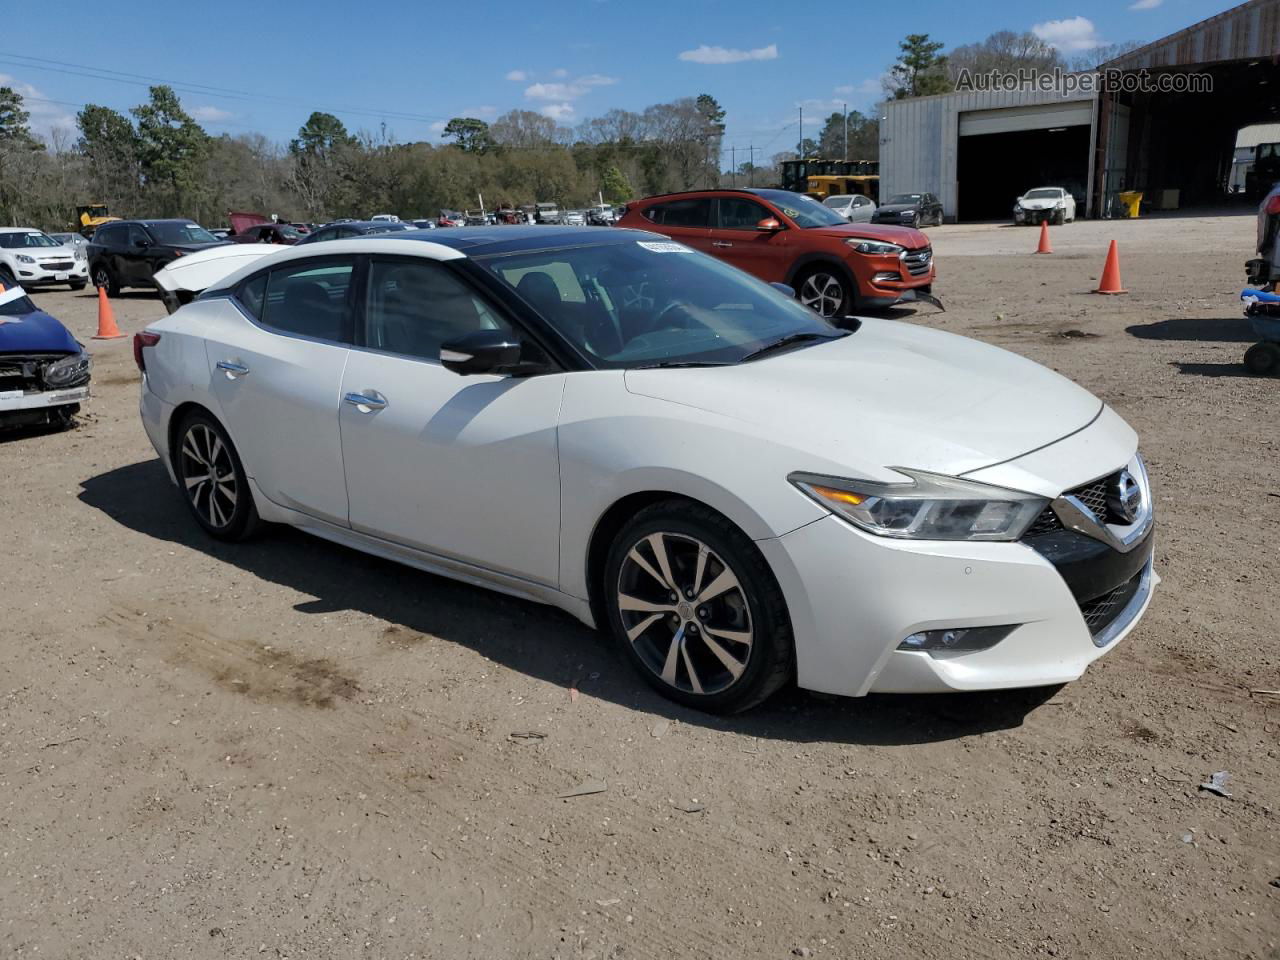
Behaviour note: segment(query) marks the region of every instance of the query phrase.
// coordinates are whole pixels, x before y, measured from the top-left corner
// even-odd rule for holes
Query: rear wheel
[[[209,415],[197,412],[188,416],[177,430],[174,464],[180,487],[197,522],[214,538],[230,541],[241,540],[253,534],[261,525],[240,459],[224,429]]]
[[[670,500],[644,509],[619,533],[610,551],[604,580],[610,625],[622,652],[652,686],[671,699],[711,713],[738,712],[760,703],[784,684],[791,672],[793,643],[789,617],[780,588],[756,546],[728,520],[706,507]]]
[[[106,289],[108,296],[115,297],[119,292],[119,283],[109,268],[104,264],[99,264],[93,268],[92,277],[95,287]]]
[[[814,310],[824,317],[830,319],[846,316],[852,311],[854,303],[853,293],[847,281],[833,268],[825,265],[808,269],[796,280],[797,298],[802,304]]]
[[[1280,371],[1280,345],[1270,342],[1260,342],[1250,347],[1244,357],[1244,365],[1250,373],[1261,376],[1268,375],[1274,375]]]

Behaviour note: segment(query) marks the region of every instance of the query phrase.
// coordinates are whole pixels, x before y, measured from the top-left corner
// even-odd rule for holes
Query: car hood
[[[234,233],[240,233],[252,226],[271,222],[269,218],[258,213],[239,211],[232,211],[227,214],[230,227]]]
[[[228,245],[235,241],[229,240],[220,240],[207,243],[185,243],[163,244],[159,246],[166,246],[172,249],[193,252],[198,252]]]
[[[1065,201],[1061,199],[1045,198],[1037,198],[1033,199],[1019,198],[1018,203],[1024,210],[1033,210],[1050,209]]]
[[[883,204],[878,207],[876,212],[899,213],[906,211],[914,211],[918,212],[920,208],[920,204]]]
[[[244,266],[268,255],[287,250],[288,246],[272,244],[229,243],[224,245],[210,246],[171,262],[154,274],[154,282],[162,289],[168,291],[180,290],[197,293],[214,285]]]
[[[800,450],[796,470],[833,471],[869,479],[893,479],[887,468],[900,466],[956,476],[1031,452],[1081,429],[1100,414],[1102,402],[1067,379],[1023,357],[977,341],[899,321],[866,319],[856,332],[842,339],[735,366],[703,368],[628,370],[624,378],[628,392],[704,410],[750,425],[762,437]]]
[[[929,241],[926,235],[913,227],[888,225],[877,225],[862,223],[848,223],[829,226],[803,229],[802,234],[836,237],[844,239],[852,238],[877,240],[885,242],[895,243],[910,249],[928,246]]]
[[[79,344],[63,324],[43,311],[38,310],[17,316],[0,315],[0,358],[5,354],[50,353],[77,353],[81,349]],[[8,300],[26,295],[21,287],[15,287],[0,294],[0,303],[6,302],[5,294],[9,294]]]

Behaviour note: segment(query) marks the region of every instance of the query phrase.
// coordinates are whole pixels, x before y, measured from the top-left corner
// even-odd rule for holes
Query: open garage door
[[[1041,186],[1062,186],[1071,191],[1077,200],[1078,217],[1084,215],[1088,176],[1091,106],[1085,103],[1085,122],[1081,123],[1017,129],[1006,132],[964,132],[967,115],[962,115],[957,164],[958,218],[963,221],[1002,219],[1011,220],[1014,200],[1029,189]],[[969,130],[989,129],[991,122],[1044,123],[1044,108],[1035,108],[1041,119],[976,118]],[[983,111],[982,114],[1003,114],[1007,111]]]

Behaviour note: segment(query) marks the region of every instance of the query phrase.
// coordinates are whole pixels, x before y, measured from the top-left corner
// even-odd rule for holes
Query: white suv
[[[66,282],[74,290],[84,289],[88,280],[87,264],[83,247],[63,244],[41,231],[31,228],[0,228],[0,281],[6,289],[18,284],[25,288]]]

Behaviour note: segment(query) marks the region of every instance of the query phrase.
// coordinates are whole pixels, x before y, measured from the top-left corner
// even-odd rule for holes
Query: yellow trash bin
[[[1138,218],[1139,214],[1139,207],[1143,197],[1143,193],[1134,191],[1123,191],[1118,193],[1118,198],[1125,209],[1125,217],[1130,218]]]

